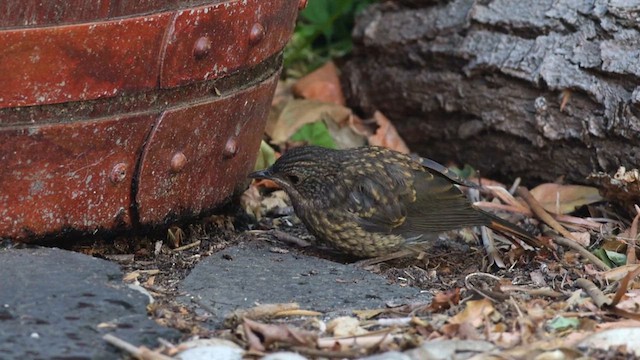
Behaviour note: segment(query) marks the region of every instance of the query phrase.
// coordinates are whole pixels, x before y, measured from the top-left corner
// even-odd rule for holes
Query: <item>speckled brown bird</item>
[[[533,247],[541,247],[539,241],[524,230],[496,216],[475,208],[456,185],[463,182],[442,166],[425,158],[421,163],[404,154],[380,147],[365,147],[343,150],[335,150],[311,146],[290,149],[268,169],[252,173],[249,177],[272,179],[289,195],[296,213],[311,233],[340,251],[360,257],[376,257],[386,255],[401,248],[405,245],[432,240],[438,233],[464,227],[484,225],[501,232],[513,234]]]

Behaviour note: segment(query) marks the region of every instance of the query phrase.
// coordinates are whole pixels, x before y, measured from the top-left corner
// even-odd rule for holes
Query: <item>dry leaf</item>
[[[578,185],[563,185],[551,183],[545,183],[529,191],[534,197],[544,208],[548,212],[559,214],[564,214],[572,212],[577,208],[581,206],[601,201],[603,200],[597,188]]]
[[[281,214],[285,208],[289,208],[289,198],[287,194],[282,190],[270,192],[269,196],[265,196],[262,200],[262,205],[265,213],[270,213]]]
[[[610,270],[596,273],[599,276],[609,281],[618,281],[624,278],[628,274],[639,269],[640,265],[636,264],[634,265],[626,265],[614,268]]]
[[[278,144],[284,143],[304,125],[310,123],[322,120],[330,120],[338,124],[347,122],[352,113],[349,108],[339,105],[309,100],[292,100],[285,105],[276,122],[270,135],[273,143]]]
[[[353,312],[359,319],[366,320],[371,319],[385,312],[387,310],[385,309],[369,309],[367,310],[353,310]]]
[[[272,345],[276,343],[280,343],[292,345],[310,346],[316,342],[317,336],[316,334],[305,330],[297,329],[284,325],[273,325],[261,323],[245,318],[243,326],[245,337],[251,350],[264,351]]]
[[[464,310],[452,317],[449,321],[452,324],[459,324],[468,323],[472,325],[477,328],[484,322],[485,317],[493,313],[495,310],[490,300],[485,298],[480,300],[474,301],[468,301]]]
[[[272,106],[276,106],[287,102],[294,99],[292,87],[296,83],[295,79],[288,79],[284,80],[279,80],[276,86],[276,88],[272,102]]]
[[[237,309],[225,317],[224,322],[225,327],[233,328],[246,319],[257,320],[269,319],[274,317],[280,312],[288,310],[297,310],[300,308],[298,303],[275,303],[273,304],[263,304],[247,309]]]
[[[137,281],[140,274],[138,271],[128,272],[123,278],[123,281],[126,282],[132,282]]]
[[[247,214],[251,215],[258,220],[260,220],[263,214],[262,209],[262,196],[259,190],[256,186],[251,186],[240,196],[240,204]]]
[[[378,127],[374,134],[368,138],[369,144],[373,145],[386,147],[393,150],[404,153],[409,153],[409,149],[403,139],[399,135],[397,131],[388,118],[384,116],[381,112],[377,111],[374,114],[374,119],[377,123]]]
[[[278,81],[270,109],[265,126],[265,133],[270,136],[271,135],[279,117],[281,112],[288,102],[294,100],[294,97],[291,88],[295,81],[296,80],[290,79]]]
[[[640,312],[640,291],[636,289],[636,290],[627,291],[620,301],[616,306],[618,308],[629,312],[636,313]]]
[[[590,239],[590,234],[587,232],[570,232],[570,233],[573,237],[571,238],[584,247],[588,247],[591,244]]]
[[[341,105],[345,106],[345,101],[339,79],[337,68],[333,62],[329,61],[324,65],[316,70],[300,79],[293,85],[292,90],[295,95],[307,99],[314,100]]]
[[[513,347],[517,345],[521,342],[521,334],[516,332],[498,332],[494,331],[490,333],[490,338],[493,343],[503,348],[509,348]]]
[[[367,138],[373,135],[373,131],[366,125],[364,123],[362,119],[355,115],[352,115],[348,120],[348,125],[355,133]]]
[[[357,133],[349,126],[338,124],[331,120],[326,120],[325,123],[330,134],[336,145],[340,149],[346,149],[365,145],[367,141],[365,136],[363,136]]]
[[[340,337],[360,335],[368,333],[366,330],[360,327],[360,323],[358,319],[353,317],[343,316],[344,317],[339,317],[332,320],[328,322],[326,330],[331,334],[336,337]]]
[[[453,305],[457,305],[460,300],[460,288],[455,288],[450,290],[442,292],[436,293],[431,303],[427,308],[426,311],[436,312],[448,309]]]

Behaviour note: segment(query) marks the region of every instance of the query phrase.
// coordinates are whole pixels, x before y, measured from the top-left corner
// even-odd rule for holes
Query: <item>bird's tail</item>
[[[487,212],[483,211],[490,219],[490,222],[487,226],[493,230],[501,233],[510,235],[515,237],[529,245],[535,248],[539,248],[546,247],[543,243],[532,234],[526,230],[497,216]]]

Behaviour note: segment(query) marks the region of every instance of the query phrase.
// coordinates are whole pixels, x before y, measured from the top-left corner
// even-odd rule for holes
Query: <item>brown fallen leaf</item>
[[[449,308],[453,305],[457,305],[460,300],[460,288],[454,288],[449,290],[441,292],[436,293],[431,303],[426,310],[432,312],[437,312],[445,310]]]
[[[345,105],[345,101],[338,74],[338,69],[331,60],[323,66],[301,78],[293,85],[292,89],[293,93],[299,97],[306,99],[314,100],[341,105]]]
[[[450,318],[449,323],[454,324],[460,324],[467,323],[471,325],[476,328],[483,324],[485,317],[491,315],[495,310],[492,303],[489,299],[484,298],[484,299],[472,301],[468,301],[464,310],[461,312]]]
[[[294,328],[284,325],[276,325],[266,324],[244,318],[243,325],[244,334],[250,350],[255,351],[264,351],[276,343],[280,343],[294,346],[298,345],[305,346],[314,346],[318,336],[312,332]]]
[[[369,145],[382,146],[403,153],[410,153],[409,149],[404,141],[397,132],[395,128],[388,118],[378,111],[375,111],[373,118],[378,126],[378,127],[373,135],[368,137]]]
[[[242,321],[246,319],[257,320],[269,319],[274,317],[279,313],[283,311],[300,309],[299,304],[295,303],[276,303],[272,304],[264,304],[256,306],[252,308],[244,309],[239,309],[226,316],[224,322],[225,327],[233,328]]]
[[[387,311],[387,309],[368,309],[366,310],[353,310],[353,312],[358,318],[362,320],[366,320],[371,319]]]
[[[278,81],[270,109],[265,126],[265,134],[271,136],[274,127],[283,109],[288,102],[294,100],[294,96],[292,92],[291,88],[296,81],[293,79],[287,79]]]
[[[353,115],[348,119],[347,123],[348,125],[355,133],[367,138],[372,135],[373,135],[373,131],[370,127],[366,125],[362,119],[355,115]]]
[[[343,124],[339,124],[332,120],[328,119],[324,121],[330,134],[336,145],[340,149],[344,149],[362,146],[367,143],[367,138],[364,136],[356,132],[348,125],[349,121]],[[350,118],[354,117],[353,114]]]
[[[339,124],[347,122],[352,113],[351,109],[341,105],[310,100],[292,100],[287,103],[282,110],[277,119],[270,134],[272,143],[281,144],[285,142],[304,125],[310,123],[322,120],[329,120]]]
[[[591,245],[591,237],[590,233],[586,232],[570,232],[571,236],[572,234],[572,240],[573,238],[576,242],[584,247],[587,247]]]
[[[636,271],[640,268],[640,264],[635,264],[633,265],[626,265],[617,267],[607,271],[599,271],[594,274],[600,278],[600,279],[604,279],[608,281],[618,281],[622,279],[630,273]]]
[[[593,187],[577,185],[565,185],[550,183],[546,183],[538,186],[529,191],[534,197],[543,207],[546,211],[557,214],[565,214],[573,212],[578,207],[598,202],[603,200],[599,193],[598,189]]]
[[[356,318],[347,316],[343,316],[331,320],[327,324],[326,328],[327,332],[335,337],[343,337],[361,335],[369,333],[365,329],[360,326],[360,321]]]
[[[292,87],[296,83],[296,79],[289,78],[285,80],[279,80],[276,86],[276,88],[272,102],[272,106],[276,106],[280,104],[285,103],[293,99],[294,95]]]
[[[246,190],[244,191],[240,198],[240,204],[247,214],[251,215],[259,220],[262,218],[262,196],[259,190],[256,186],[251,186]]]

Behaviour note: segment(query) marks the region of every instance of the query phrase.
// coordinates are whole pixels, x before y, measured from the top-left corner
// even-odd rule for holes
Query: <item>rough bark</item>
[[[521,176],[527,181],[554,180],[562,176],[572,182],[585,182],[588,175],[595,171],[613,172],[620,166],[637,167],[640,162],[640,52],[640,1],[608,0],[546,0],[528,1],[502,0],[406,1],[378,3],[358,17],[354,33],[355,51],[342,70],[350,104],[366,113],[379,110],[392,119],[413,151],[440,161],[452,160],[473,165],[486,175]]]

